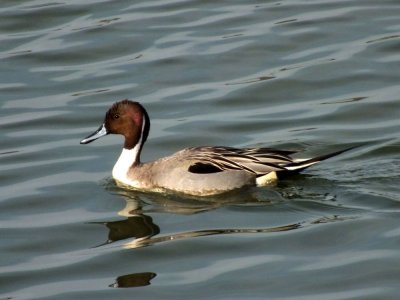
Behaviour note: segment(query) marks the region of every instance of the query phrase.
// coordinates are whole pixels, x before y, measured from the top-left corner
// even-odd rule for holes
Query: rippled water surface
[[[396,1],[317,0],[313,1],[100,1],[9,1],[0,3],[0,187],[0,299],[357,299],[398,299],[400,291],[400,144],[399,140],[400,124],[400,3]],[[351,146],[361,146],[309,169],[303,174],[281,181],[277,186],[241,191],[202,200],[179,196],[138,193],[117,187],[109,175],[121,149],[122,137],[110,136],[87,146],[79,145],[79,141],[98,127],[108,106],[115,101],[124,98],[136,99],[144,104],[152,118],[152,129],[143,153],[146,161],[192,145],[271,146],[305,151],[305,156],[326,153]]]

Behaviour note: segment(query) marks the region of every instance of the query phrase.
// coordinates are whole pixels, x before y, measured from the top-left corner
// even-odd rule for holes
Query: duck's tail
[[[327,154],[308,159],[296,159],[291,163],[285,166],[284,165],[285,170],[276,172],[280,178],[292,174],[298,173],[319,162],[325,160],[343,153],[358,147],[359,146],[352,146],[354,147],[346,148],[346,149]]]

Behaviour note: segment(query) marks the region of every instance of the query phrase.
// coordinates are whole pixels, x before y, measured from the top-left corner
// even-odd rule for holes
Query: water
[[[1,92],[0,207],[0,299],[297,299],[398,299],[400,271],[399,131],[400,27],[398,21],[400,6],[397,1],[171,1],[55,1],[33,0],[29,1],[2,1],[0,5],[0,88]],[[304,174],[281,182],[275,187],[247,190],[205,200],[182,197],[129,192],[115,186],[109,174],[121,148],[121,138],[110,136],[87,146],[78,145],[80,140],[98,127],[109,104],[124,97],[140,100],[148,110],[152,120],[150,138],[144,149],[144,160],[150,160],[192,145],[269,146],[303,150],[309,155],[326,153],[354,145],[363,146],[312,168]]]

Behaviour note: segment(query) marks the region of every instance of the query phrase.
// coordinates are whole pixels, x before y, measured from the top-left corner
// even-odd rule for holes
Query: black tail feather
[[[286,170],[282,171],[278,171],[277,174],[278,178],[281,179],[289,175],[297,174],[298,173],[319,162],[330,158],[351,150],[360,146],[353,146],[348,148],[334,152],[328,154],[322,155],[306,160],[298,162],[294,162],[285,166]],[[289,168],[293,168],[292,170]]]

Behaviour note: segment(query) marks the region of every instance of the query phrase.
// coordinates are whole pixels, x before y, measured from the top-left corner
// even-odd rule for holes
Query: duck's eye
[[[114,114],[113,117],[115,119],[119,119],[120,115],[118,114]]]

